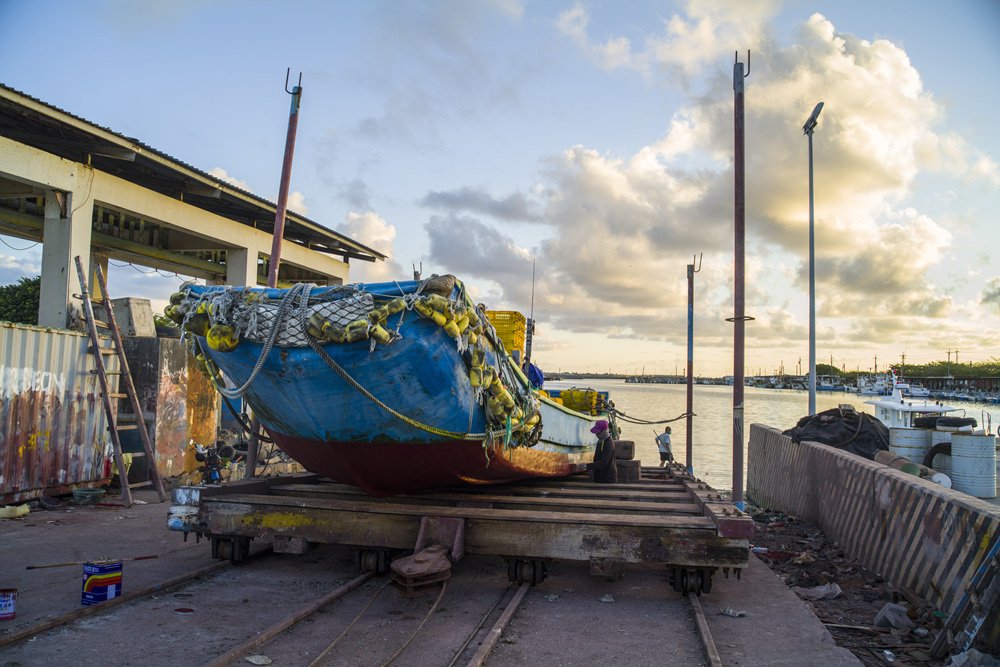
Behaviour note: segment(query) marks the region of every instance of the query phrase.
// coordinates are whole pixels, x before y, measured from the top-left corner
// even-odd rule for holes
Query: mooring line
[[[308,667],[316,667],[322,660],[348,633],[355,624],[370,607],[385,589],[389,584],[391,580],[387,580],[375,593],[364,607],[338,636],[320,652],[314,660],[310,662]]]
[[[344,584],[333,591],[297,611],[292,615],[272,625],[254,637],[231,649],[224,654],[205,664],[205,667],[223,667],[241,658],[252,650],[273,638],[291,626],[364,583],[374,575],[370,572],[361,575]]]
[[[400,656],[418,634],[431,616],[435,611],[443,598],[446,591],[448,582],[446,579],[442,584],[438,596],[432,606],[428,611],[424,618],[403,645],[386,661],[380,667],[387,667]]]
[[[512,585],[509,585],[501,591],[501,593],[487,612],[480,620],[478,624],[474,629],[467,637],[465,641],[462,645],[455,653],[452,659],[446,667],[453,667],[460,657],[465,651],[469,645],[485,624],[488,618],[490,617],[512,588]]]

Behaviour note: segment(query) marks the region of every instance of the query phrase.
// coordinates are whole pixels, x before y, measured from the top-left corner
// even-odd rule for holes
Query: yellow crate
[[[525,350],[526,328],[526,317],[518,311],[486,311],[487,316],[508,353],[518,349],[523,355]]]

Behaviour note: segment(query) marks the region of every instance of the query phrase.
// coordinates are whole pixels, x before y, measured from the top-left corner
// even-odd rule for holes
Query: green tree
[[[41,277],[32,278],[22,277],[18,283],[0,286],[0,320],[24,324],[37,325],[37,320],[40,298],[40,291]]]

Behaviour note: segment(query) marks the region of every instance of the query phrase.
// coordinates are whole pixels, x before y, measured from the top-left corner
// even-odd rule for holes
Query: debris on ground
[[[615,601],[614,597],[610,594],[606,594],[600,598],[599,601],[603,603],[614,603]]]
[[[796,586],[791,589],[802,598],[813,601],[834,599],[838,597],[842,594],[842,590],[838,584],[831,582],[823,585],[806,588]]]
[[[805,601],[828,629],[838,645],[851,651],[861,663],[869,667],[891,663],[901,665],[945,665],[944,661],[930,659],[931,647],[948,616],[946,611],[936,609],[905,587],[895,587],[880,574],[869,570],[861,563],[849,557],[837,542],[828,539],[821,530],[790,515],[749,505],[747,511],[755,521],[754,554],[802,597],[801,591],[839,591],[838,595]],[[963,667],[980,666],[979,662],[959,662]],[[892,612],[881,613],[888,605]],[[875,621],[880,615],[884,626]]]
[[[255,665],[269,665],[273,663],[272,659],[265,655],[259,654],[254,655],[250,655],[245,657],[245,661]]]
[[[736,610],[730,607],[726,607],[718,612],[722,615],[735,618],[744,617],[747,615],[745,611]]]

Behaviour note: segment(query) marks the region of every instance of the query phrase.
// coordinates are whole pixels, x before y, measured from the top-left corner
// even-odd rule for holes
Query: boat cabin
[[[922,416],[939,416],[963,410],[959,408],[938,403],[934,403],[924,400],[920,401],[909,399],[903,396],[902,390],[897,386],[891,396],[882,397],[864,402],[874,406],[874,414],[887,428],[913,428],[915,419]]]

